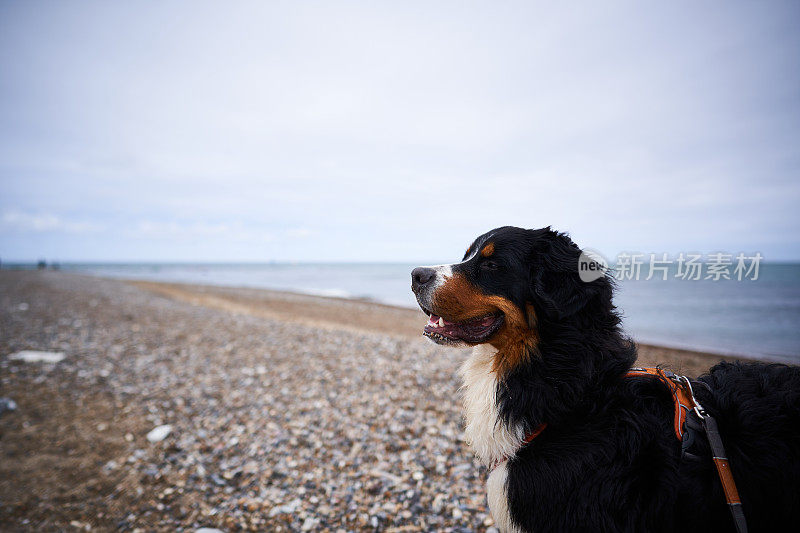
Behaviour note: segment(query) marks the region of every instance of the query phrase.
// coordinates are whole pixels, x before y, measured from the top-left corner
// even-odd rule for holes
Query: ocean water
[[[687,281],[675,278],[672,270],[666,282],[660,279],[619,281],[616,303],[623,315],[623,327],[638,341],[668,346],[789,361],[800,363],[800,264],[762,264],[758,280]],[[304,264],[66,264],[60,268],[106,277],[277,289],[344,298],[363,298],[404,307],[417,307],[410,289],[410,273],[414,264]]]

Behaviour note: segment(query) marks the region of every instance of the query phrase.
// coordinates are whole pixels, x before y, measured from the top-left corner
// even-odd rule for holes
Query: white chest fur
[[[509,428],[499,417],[496,398],[497,394],[497,376],[491,369],[496,350],[486,343],[474,348],[472,354],[462,366],[460,372],[463,382],[462,390],[464,402],[466,423],[465,438],[481,461],[488,466],[514,455],[521,446],[524,439],[524,431],[519,427]]]

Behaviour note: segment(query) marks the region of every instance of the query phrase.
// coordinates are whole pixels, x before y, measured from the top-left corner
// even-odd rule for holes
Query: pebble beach
[[[112,280],[54,271],[0,271],[0,399],[0,436],[0,529],[7,531],[198,531],[205,527],[222,531],[494,531],[483,491],[486,474],[463,441],[457,370],[468,351],[434,346],[419,335],[426,319],[422,312],[367,302],[252,289]],[[641,345],[639,365],[660,365],[691,376],[700,374],[723,357],[703,353]]]

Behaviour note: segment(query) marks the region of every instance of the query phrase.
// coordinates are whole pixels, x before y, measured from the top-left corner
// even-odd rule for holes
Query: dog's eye
[[[481,263],[480,265],[480,269],[490,271],[497,270],[499,265],[496,261],[490,260],[488,260]]]

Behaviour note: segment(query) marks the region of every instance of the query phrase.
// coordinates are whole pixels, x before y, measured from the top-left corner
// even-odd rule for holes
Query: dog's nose
[[[425,285],[432,280],[435,275],[435,270],[431,268],[423,267],[418,267],[413,270],[411,274],[412,278],[412,290],[416,291],[417,290]]]

